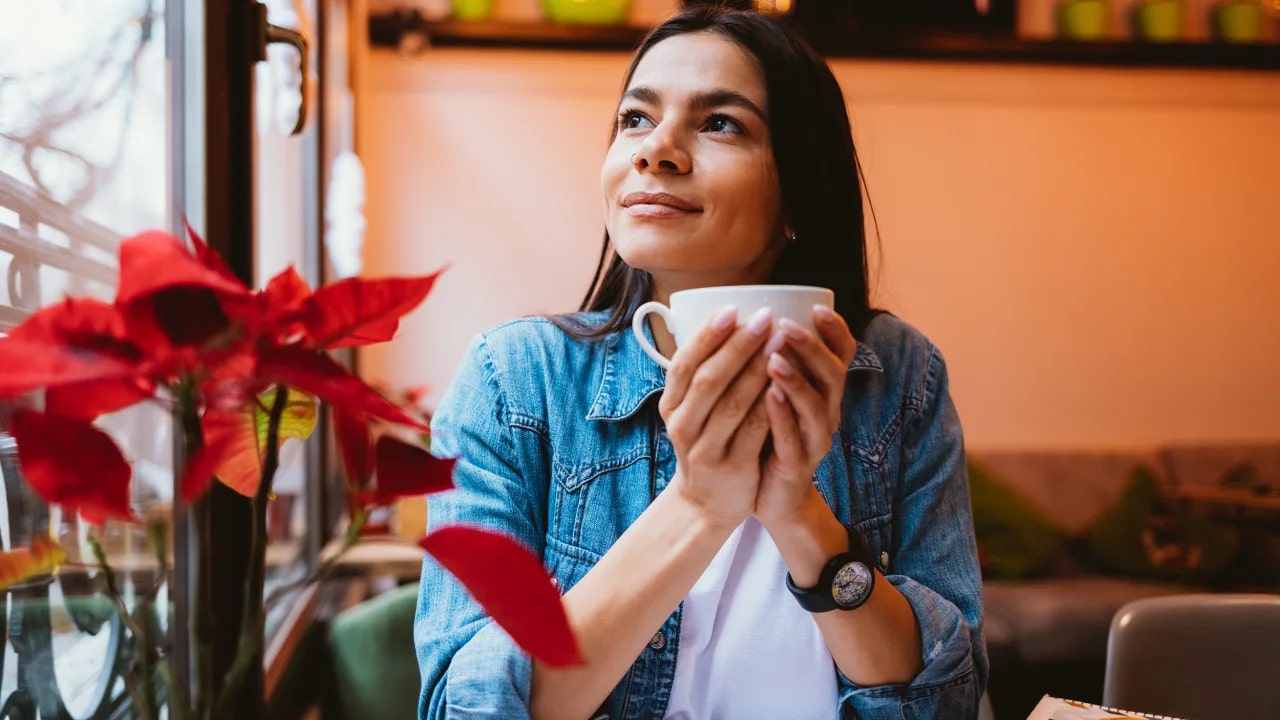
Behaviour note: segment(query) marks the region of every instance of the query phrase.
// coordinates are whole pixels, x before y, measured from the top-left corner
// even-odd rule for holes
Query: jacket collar
[[[621,421],[635,414],[649,398],[662,391],[665,386],[665,371],[644,352],[634,334],[628,328],[611,335],[603,341],[606,345],[603,352],[603,366],[587,420]],[[879,357],[866,342],[859,341],[854,358],[849,366],[849,371],[865,371],[884,372]],[[646,337],[653,343],[652,332],[645,323]]]
[[[652,396],[660,392],[665,386],[665,371],[645,353],[629,326],[607,337],[604,341],[606,345],[603,352],[603,367],[592,405],[587,415],[588,420],[620,421],[631,416]],[[651,331],[645,322],[645,334],[651,344],[653,340]]]

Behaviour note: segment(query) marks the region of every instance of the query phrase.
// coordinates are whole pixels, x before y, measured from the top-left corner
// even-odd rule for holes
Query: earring
[[[637,158],[638,153],[633,153],[630,157],[631,164],[635,165],[636,156]]]
[[[789,244],[793,244],[797,242],[797,234],[792,230],[788,230],[785,235],[786,238]]]

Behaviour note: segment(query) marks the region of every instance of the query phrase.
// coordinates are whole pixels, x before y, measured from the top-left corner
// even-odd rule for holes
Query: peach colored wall
[[[1181,439],[1202,441],[1280,438],[1280,74],[840,61],[834,66],[847,95],[879,222],[884,247],[877,300],[919,326],[941,347],[949,361],[955,397],[972,447],[1140,446]],[[626,56],[619,54],[434,50],[412,58],[376,50],[368,57],[360,104],[360,148],[368,169],[367,273],[422,272],[451,264],[435,295],[406,324],[398,342],[363,354],[366,375],[405,384],[426,382],[442,391],[473,334],[508,317],[574,308],[593,270],[601,228],[597,173]]]

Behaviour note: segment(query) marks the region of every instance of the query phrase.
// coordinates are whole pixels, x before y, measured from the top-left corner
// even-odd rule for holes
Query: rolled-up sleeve
[[[545,534],[546,478],[532,477],[521,470],[521,443],[527,440],[514,434],[499,372],[482,337],[475,339],[457,375],[438,406],[432,418],[432,452],[442,457],[458,457],[454,472],[455,489],[429,498],[429,522],[431,529],[450,524],[470,524],[495,529],[511,536],[541,557]],[[414,639],[422,682],[418,714],[420,720],[448,718],[527,718],[532,661],[483,611],[459,582],[429,556],[425,557],[414,624]]]
[[[919,718],[976,718],[989,673],[982,624],[981,582],[968,488],[963,437],[958,415],[950,396],[946,368],[940,352],[930,346],[922,400],[903,432],[902,472],[896,492],[891,573],[885,578],[904,595],[913,610],[921,633],[923,669],[910,684],[861,688],[841,675],[841,718],[912,720]]]

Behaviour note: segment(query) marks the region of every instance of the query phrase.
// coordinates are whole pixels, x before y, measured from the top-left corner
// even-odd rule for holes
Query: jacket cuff
[[[890,575],[885,578],[905,597],[913,610],[921,633],[923,669],[910,684],[863,687],[854,683],[837,670],[842,707],[850,704],[870,716],[875,716],[874,712],[866,712],[887,701],[901,713],[901,703],[927,698],[975,681],[971,638],[967,622],[959,608],[929,588],[906,576]]]
[[[492,620],[488,620],[472,639],[460,648],[451,663],[445,682],[446,690],[447,718],[528,718],[532,668],[532,658],[517,647],[506,632]]]

